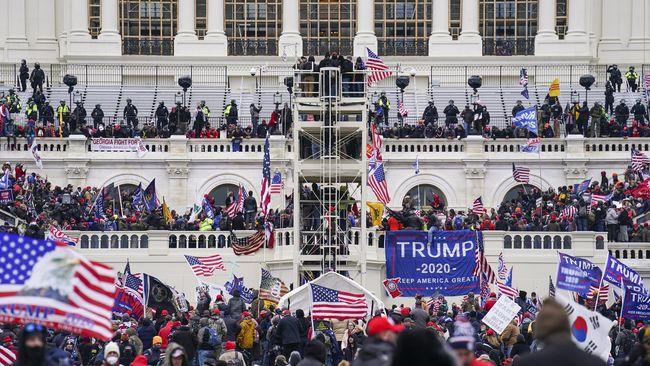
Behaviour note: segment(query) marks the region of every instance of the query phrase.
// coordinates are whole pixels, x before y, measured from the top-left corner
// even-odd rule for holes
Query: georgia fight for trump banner
[[[433,233],[432,242],[428,242],[428,233],[424,231],[403,230],[387,232],[385,242],[386,264],[386,278],[400,278],[399,286],[402,296],[427,295],[437,293],[447,296],[456,296],[465,295],[469,292],[479,293],[479,280],[473,273],[476,263],[475,255],[481,233],[467,230],[461,231],[438,231]]]
[[[585,297],[590,292],[590,286],[595,286],[599,287],[602,275],[602,271],[595,264],[588,260],[576,257],[566,254],[558,252],[559,257],[556,286],[561,289],[576,292]]]

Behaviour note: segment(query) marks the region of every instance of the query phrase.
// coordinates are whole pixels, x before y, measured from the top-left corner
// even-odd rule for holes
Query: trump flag
[[[115,284],[116,276],[111,267],[98,262],[90,261],[64,243],[47,241],[10,234],[3,234],[0,238],[0,322],[21,324],[33,323],[83,336],[109,340],[113,335],[111,316],[116,290]]]

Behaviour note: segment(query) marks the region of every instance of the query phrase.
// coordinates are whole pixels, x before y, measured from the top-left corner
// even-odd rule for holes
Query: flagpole
[[[120,214],[123,215],[123,209],[121,193],[120,185],[117,186],[118,192],[119,203],[120,209]]]
[[[594,311],[596,311],[600,296],[600,293],[601,289],[605,274],[605,271],[603,271],[601,277],[598,287],[596,299],[594,307]]]
[[[621,323],[620,319],[622,316],[623,308],[624,306],[625,296],[627,289],[626,289],[623,281],[623,277],[621,275],[621,282],[620,284],[622,289],[621,306],[619,314],[618,324],[618,328],[619,332],[621,328]]]
[[[314,320],[313,309],[313,290],[310,283],[309,287],[310,289],[310,315],[312,330],[312,334],[311,338],[313,339],[314,338],[315,330]]]

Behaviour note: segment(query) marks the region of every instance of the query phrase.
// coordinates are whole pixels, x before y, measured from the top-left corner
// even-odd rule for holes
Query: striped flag
[[[374,157],[377,161],[382,161],[381,149],[383,144],[383,140],[380,134],[377,131],[375,123],[371,124],[372,142],[372,146],[368,155],[366,156],[370,159]]]
[[[387,185],[385,174],[383,167],[383,163],[372,158],[369,163],[368,184],[379,201],[387,205],[390,201],[390,196]]]
[[[526,68],[521,68],[520,71],[520,79],[519,83],[522,87],[523,88],[520,94],[524,97],[524,98],[529,99],[529,92],[527,87],[528,85],[528,73]]]
[[[553,283],[551,276],[549,274],[549,297],[555,297],[556,291],[556,289]]]
[[[198,257],[187,255],[185,255],[185,259],[192,270],[197,277],[204,277],[213,276],[216,269],[225,271],[226,270],[224,265],[222,256],[217,254],[210,256]]]
[[[477,247],[475,253],[475,259],[476,265],[474,270],[473,275],[478,277],[479,276],[484,275],[487,282],[491,283],[495,283],[496,277],[494,272],[486,258],[484,252],[484,247],[481,233],[477,233],[478,237],[477,243]]]
[[[225,210],[229,218],[234,218],[238,213],[243,212],[243,205],[244,201],[247,196],[246,192],[240,184],[237,199],[237,201],[233,200],[231,204],[227,206]]]
[[[270,166],[270,155],[269,138],[270,134],[268,132],[265,140],[264,150],[263,167],[262,171],[261,204],[262,214],[267,215],[271,197],[270,187],[271,183]]]
[[[406,109],[404,104],[403,101],[398,99],[397,103],[398,109],[398,114],[403,117],[407,116],[408,114],[408,110]]]
[[[112,268],[102,263],[88,260],[66,244],[23,237],[5,233],[0,238],[0,268],[5,275],[0,277],[0,308],[28,309],[47,308],[47,315],[28,311],[4,312],[2,321],[6,323],[22,323],[43,322],[45,315],[48,328],[63,329],[74,334],[108,340],[113,336],[111,318],[116,289],[115,285],[116,275]],[[70,319],[84,320],[81,324],[71,323]]]
[[[281,297],[288,293],[288,289],[286,285],[279,278],[273,277],[269,270],[261,268],[261,281],[260,285],[259,298],[262,300],[267,300],[276,303],[278,303]]]
[[[61,242],[71,246],[75,246],[78,242],[80,238],[74,238],[66,234],[54,226],[50,225],[48,233],[47,239],[56,242]]]
[[[526,167],[519,166],[519,167],[515,166],[513,162],[512,166],[513,178],[516,182],[523,183],[529,183],[530,177],[530,169]]]
[[[650,158],[649,158],[643,153],[635,149],[634,148],[631,152],[631,166],[633,171],[638,172],[642,172],[645,168],[645,166],[650,165]]]
[[[485,303],[489,297],[491,291],[489,283],[484,273],[481,275],[480,288],[480,297],[483,305]]]
[[[330,318],[342,320],[349,319],[357,319],[364,318],[369,310],[363,293],[355,293],[340,291],[317,285],[311,283],[312,299],[312,307],[311,311],[313,319],[319,319]]]
[[[232,233],[230,237],[231,246],[235,255],[246,255],[254,253],[264,246],[266,238],[265,230],[260,230],[253,235],[243,238],[238,238]]]
[[[17,356],[16,352],[4,346],[0,345],[0,366],[11,366],[16,362]]]
[[[577,211],[576,207],[572,206],[568,206],[561,211],[561,217],[563,217],[569,219],[573,219]]]
[[[511,286],[509,286],[506,284],[499,281],[497,281],[497,287],[499,291],[501,294],[510,298],[513,299],[518,295],[519,291]]]
[[[282,191],[284,185],[280,171],[276,171],[273,176],[272,179],[270,189],[270,193],[273,194],[280,194]]]
[[[607,284],[600,287],[600,295],[599,292],[599,287],[597,286],[590,286],[589,291],[587,295],[587,299],[591,300],[595,300],[598,296],[598,301],[599,303],[603,303],[608,301],[609,293],[609,284]]]
[[[505,282],[507,278],[508,274],[508,270],[506,267],[502,252],[501,252],[498,257],[498,277],[499,281]]]
[[[612,199],[613,195],[613,193],[608,194],[610,195],[606,195],[596,194],[595,193],[591,195],[591,206],[595,206],[599,203],[604,202],[608,202]]]
[[[128,289],[134,293],[141,298],[144,298],[144,291],[143,280],[136,274],[127,273],[124,282],[124,287]]]
[[[472,208],[472,212],[482,214],[486,212],[486,210],[482,202],[482,197],[478,197],[473,203]]]
[[[368,58],[366,62],[366,68],[371,71],[368,77],[368,85],[371,86],[375,83],[388,77],[392,75],[392,71],[390,71],[389,67],[384,63],[380,57],[367,47],[367,52]]]

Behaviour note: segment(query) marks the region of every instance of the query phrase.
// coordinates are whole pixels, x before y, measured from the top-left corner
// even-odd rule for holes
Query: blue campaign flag
[[[156,193],[155,182],[155,177],[144,191],[144,205],[148,213],[154,210],[158,207],[158,201]]]
[[[202,203],[202,210],[205,212],[206,216],[212,219],[215,217],[214,212],[208,200],[204,196]]]
[[[604,275],[603,280],[611,283],[615,285],[620,287],[623,280],[641,287],[643,288],[643,280],[640,274],[620,261],[611,255],[609,255],[605,266],[605,271]]]
[[[521,111],[516,114],[512,121],[515,126],[519,128],[524,128],[538,136],[537,121],[537,114],[536,107],[534,106],[529,108],[528,108]]]
[[[140,183],[136,188],[134,191],[132,199],[132,204],[134,208],[138,211],[141,211],[142,206],[144,202],[144,194],[142,188],[142,184]]]
[[[624,293],[623,305],[620,317],[638,320],[650,320],[650,294],[646,293],[643,288],[627,282],[623,285],[625,286]]]
[[[512,287],[513,273],[513,268],[515,267],[511,267],[508,275],[506,279],[505,284],[507,286]]]
[[[577,194],[581,194],[586,191],[589,187],[591,182],[591,178],[585,180],[584,181],[577,185],[576,190]]]
[[[585,259],[558,252],[559,257],[556,286],[559,288],[578,293],[585,298],[590,291],[590,286],[600,287],[600,283],[602,276],[602,270],[590,261]]]
[[[252,289],[245,287],[244,282],[244,277],[237,277],[233,274],[233,281],[227,281],[224,285],[227,292],[232,296],[235,289],[239,291],[241,297],[245,302],[250,304],[254,300],[254,295]]]
[[[482,233],[468,230],[456,231],[437,231],[433,233],[431,242],[428,242],[428,236],[426,231],[402,230],[387,232],[385,242],[386,264],[386,278],[400,278],[400,290],[404,296],[413,296],[417,294],[428,296],[437,292],[442,295],[449,296],[458,296],[465,295],[470,292],[479,293],[479,278],[473,274],[476,264],[476,253],[479,238]]]

